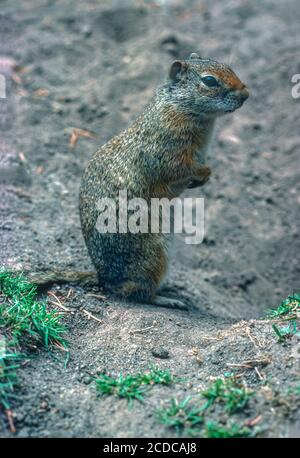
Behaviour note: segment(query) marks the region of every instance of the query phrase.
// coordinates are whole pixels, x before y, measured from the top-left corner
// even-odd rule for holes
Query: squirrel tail
[[[52,283],[65,283],[78,284],[81,286],[94,286],[99,284],[98,276],[96,272],[90,271],[85,272],[75,271],[46,271],[28,272],[24,272],[26,275],[29,281],[37,286],[42,287],[48,285]]]

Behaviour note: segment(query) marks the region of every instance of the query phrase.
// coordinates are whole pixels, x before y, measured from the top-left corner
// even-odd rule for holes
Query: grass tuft
[[[114,395],[118,397],[125,398],[129,401],[131,401],[135,399],[142,402],[144,401],[144,395],[152,386],[157,384],[164,385],[170,385],[176,380],[167,369],[166,371],[153,367],[147,373],[132,375],[124,375],[121,373],[116,377],[105,374],[100,374],[95,380],[97,392],[104,395]]]
[[[300,295],[298,294],[292,294],[294,295],[289,295],[287,299],[283,300],[279,306],[279,307],[271,309],[269,309],[267,313],[267,317],[272,319],[273,318],[292,316],[295,316],[297,312],[300,312]]]
[[[197,430],[198,432],[199,427],[203,422],[203,408],[196,408],[191,402],[191,397],[187,397],[186,399],[179,403],[176,399],[171,399],[168,407],[162,408],[156,411],[156,416],[159,421],[166,426],[170,428],[174,428],[178,433],[184,429],[186,430],[187,434],[191,435]]]
[[[280,342],[284,342],[287,339],[291,337],[297,333],[297,324],[295,320],[287,325],[282,327],[278,327],[277,325],[273,324],[272,327],[274,331],[278,338],[279,343]]]
[[[60,322],[60,315],[56,312],[52,310],[48,310],[46,302],[36,301],[37,293],[36,287],[28,281],[22,273],[15,273],[2,269],[0,271],[0,407],[2,406],[6,412],[10,409],[10,402],[15,396],[14,391],[18,384],[16,371],[20,368],[20,360],[26,356],[18,351],[21,346],[21,338],[23,346],[25,338],[32,339],[48,348],[56,344],[66,347],[66,341],[63,336],[66,331],[65,327]]]
[[[60,316],[56,311],[48,310],[46,302],[36,300],[37,293],[36,287],[27,281],[23,274],[2,270],[0,273],[0,291],[2,301],[0,303],[0,328],[7,327],[15,338],[26,337],[30,337],[42,343],[47,347],[50,345],[58,343],[65,347],[66,341],[63,336],[66,331],[65,327],[60,322]]]
[[[272,324],[272,328],[277,336],[279,342],[285,342],[289,338],[290,338],[298,332],[300,308],[300,294],[295,294],[288,296],[288,298],[282,301],[278,308],[270,309],[267,314],[268,319],[274,319],[281,320],[282,324],[289,322],[280,328],[276,323]]]
[[[4,355],[0,355],[0,406],[3,406],[7,411],[10,407],[10,402],[15,396],[14,391],[18,384],[17,376],[16,371],[20,368],[19,362],[22,356],[13,350],[11,353],[6,353],[4,357]]]
[[[232,414],[238,411],[243,409],[247,404],[252,394],[253,393],[249,392],[246,386],[235,379],[231,377],[225,380],[221,379],[218,379],[206,390],[201,393],[202,396],[207,399],[206,408],[210,407],[213,403],[218,402],[223,404],[227,413]]]
[[[166,426],[174,429],[179,433],[183,432],[188,435],[194,437],[209,437],[213,438],[222,437],[246,437],[250,435],[251,430],[229,422],[228,416],[241,410],[246,407],[250,397],[254,393],[248,391],[247,387],[232,377],[228,378],[218,379],[205,390],[201,392],[199,396],[193,398],[188,397],[181,402],[174,399],[170,400],[168,406],[158,410],[155,415],[159,421]],[[225,425],[220,425],[209,420],[211,408],[215,403],[219,403],[223,411],[223,416],[228,419]],[[198,399],[206,398],[206,402],[200,404]]]
[[[253,434],[250,429],[246,427],[242,427],[236,424],[233,424],[229,426],[224,426],[216,423],[212,421],[208,421],[205,426],[205,430],[204,434],[206,438],[237,438],[248,437]]]

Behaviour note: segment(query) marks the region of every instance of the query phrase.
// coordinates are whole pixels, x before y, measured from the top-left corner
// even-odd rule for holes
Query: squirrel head
[[[202,59],[197,53],[192,53],[188,60],[173,62],[169,72],[169,80],[167,84],[171,101],[179,108],[187,114],[198,117],[205,116],[209,116],[213,117],[232,112],[241,107],[244,102],[249,96],[248,90],[228,65],[209,59]]]

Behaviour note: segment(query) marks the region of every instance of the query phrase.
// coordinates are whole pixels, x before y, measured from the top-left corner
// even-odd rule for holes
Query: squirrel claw
[[[190,181],[187,187],[189,189],[198,188],[196,187],[201,187],[205,184],[206,184],[209,179],[209,177],[205,178],[207,179],[202,180],[198,180],[194,179]]]
[[[204,181],[196,180],[191,180],[186,188],[191,189],[203,186],[206,182],[208,180]]]

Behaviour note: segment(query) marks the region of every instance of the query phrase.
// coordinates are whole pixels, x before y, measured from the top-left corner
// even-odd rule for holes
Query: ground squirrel
[[[99,233],[97,226],[98,211],[97,206],[98,199],[107,198],[117,199],[120,189],[127,189],[128,199],[139,197],[148,201],[152,198],[172,198],[179,195],[185,188],[203,185],[209,179],[210,169],[205,164],[205,157],[215,122],[217,116],[232,112],[239,108],[248,97],[249,93],[246,87],[228,66],[210,59],[202,59],[195,52],[186,60],[173,62],[167,79],[156,91],[154,96],[141,115],[123,132],[109,141],[96,152],[89,162],[83,175],[80,192],[80,213],[83,235],[91,258],[96,269],[100,286],[123,298],[130,300],[166,306],[182,306],[182,302],[156,295],[159,286],[166,270],[168,254],[168,243],[163,233]],[[74,273],[73,280],[89,280],[89,274]],[[47,281],[56,279],[55,275]],[[64,279],[70,282],[70,277]]]

